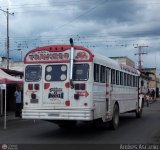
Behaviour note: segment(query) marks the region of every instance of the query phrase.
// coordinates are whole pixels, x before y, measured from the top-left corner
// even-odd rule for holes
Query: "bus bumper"
[[[93,109],[81,110],[64,110],[66,109],[62,110],[43,110],[27,109],[23,109],[22,112],[22,118],[25,119],[37,119],[54,120],[76,120],[85,121],[89,121],[93,120]]]

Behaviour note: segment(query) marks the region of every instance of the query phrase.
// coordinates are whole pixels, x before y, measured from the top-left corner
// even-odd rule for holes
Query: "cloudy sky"
[[[157,67],[157,72],[160,73],[160,1],[158,0],[42,0],[0,0],[0,9],[6,10],[8,7],[10,13],[14,13],[14,16],[10,15],[9,18],[10,53],[11,58],[19,60],[21,59],[21,53],[19,49],[23,50],[23,57],[26,52],[35,47],[51,44],[69,44],[69,39],[71,36],[74,40],[75,44],[87,47],[93,51],[110,57],[117,56],[127,56],[137,62],[138,56],[134,54],[138,52],[136,46],[149,46],[141,49],[148,54],[142,55],[143,63],[143,67]],[[6,14],[0,10],[0,56],[6,56]]]

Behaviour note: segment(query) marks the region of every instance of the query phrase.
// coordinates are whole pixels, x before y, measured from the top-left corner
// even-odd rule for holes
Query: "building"
[[[156,68],[142,68],[142,72],[149,77],[150,77],[150,79],[148,83],[148,87],[150,91],[155,90],[156,92],[156,97],[159,97],[160,81],[160,80],[156,74]]]
[[[9,64],[9,68],[12,70],[21,71],[19,72],[24,72],[24,62],[18,61],[14,62],[16,61],[13,62]]]
[[[122,56],[118,57],[110,57],[110,58],[115,60],[119,62],[120,64],[124,64],[135,68],[135,62],[126,56]]]

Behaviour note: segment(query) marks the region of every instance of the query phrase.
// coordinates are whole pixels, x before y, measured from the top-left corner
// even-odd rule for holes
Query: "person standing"
[[[152,100],[156,99],[155,98],[155,90],[153,88],[151,95],[152,93]]]
[[[18,85],[14,94],[16,101],[16,107],[15,116],[17,117],[21,117],[21,110],[22,106],[21,93],[20,88]]]
[[[147,93],[146,97],[145,101],[146,100],[147,107],[149,107],[149,103],[150,95],[148,94]]]

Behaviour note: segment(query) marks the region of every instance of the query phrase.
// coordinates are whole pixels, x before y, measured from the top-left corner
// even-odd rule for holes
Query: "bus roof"
[[[110,68],[121,71],[133,74],[140,75],[139,71],[137,69],[127,65],[123,64],[121,64],[117,61],[103,55],[97,54],[95,52],[94,56],[95,54],[94,61],[95,63],[98,62],[103,65],[108,67],[109,68]]]

